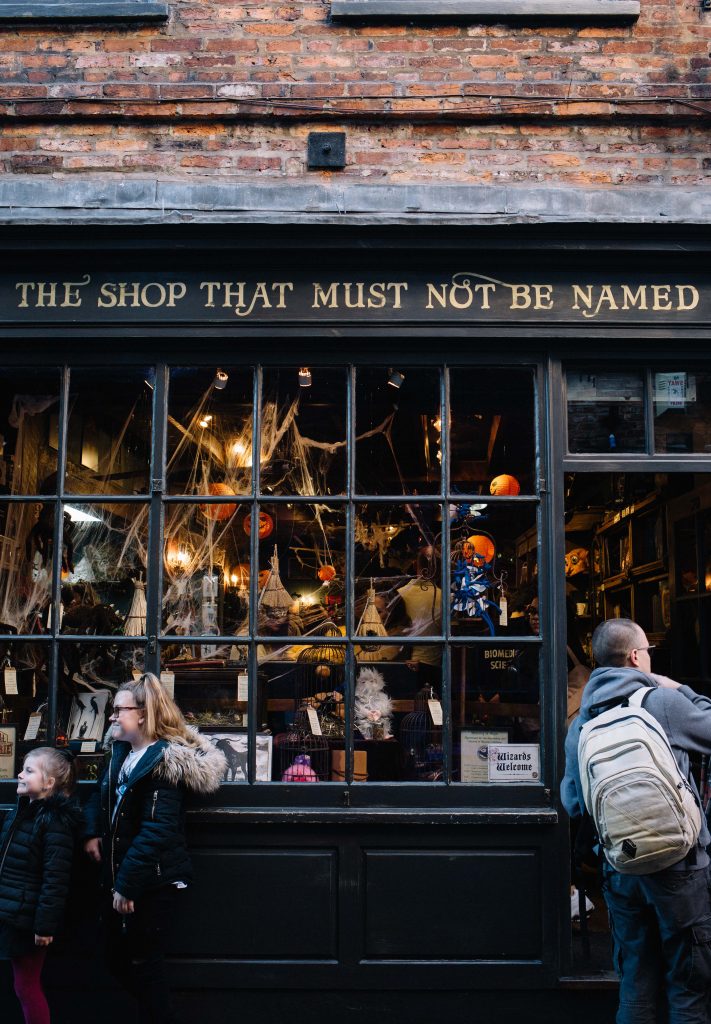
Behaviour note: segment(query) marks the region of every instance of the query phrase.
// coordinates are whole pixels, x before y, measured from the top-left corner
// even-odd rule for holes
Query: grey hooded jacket
[[[561,800],[568,814],[573,818],[581,816],[585,811],[578,761],[578,744],[581,728],[590,718],[590,707],[616,697],[625,698],[641,687],[651,687],[654,691],[645,698],[644,707],[660,724],[666,733],[679,767],[701,803],[694,779],[689,776],[689,756],[691,752],[711,754],[711,699],[697,694],[686,684],[677,689],[660,686],[658,676],[646,674],[634,668],[616,667],[595,668],[584,690],[580,713],[570,726],[565,743],[566,768],[561,787]],[[702,825],[694,867],[703,868],[709,864],[706,848],[711,839],[705,818],[702,814]],[[692,858],[686,858],[690,867]]]

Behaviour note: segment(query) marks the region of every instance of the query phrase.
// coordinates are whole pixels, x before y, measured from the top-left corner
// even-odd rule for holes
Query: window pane
[[[450,369],[451,435],[450,483],[453,493],[535,494],[535,429],[533,372],[527,369],[476,367],[469,366]]]
[[[711,454],[711,373],[692,371],[675,372],[667,371],[654,373],[655,451],[661,453],[694,453]]]
[[[250,568],[249,555],[251,523],[249,505],[232,502],[206,501],[200,504],[184,503],[167,506],[164,532],[163,629],[167,632],[186,636],[197,635],[246,634],[248,629]]]
[[[52,557],[56,503],[52,502],[24,503],[1,502],[0,507],[0,631],[7,633],[37,633],[47,630],[52,577]]]
[[[0,374],[0,494],[50,494],[56,492],[57,439],[56,441],[60,378],[57,370],[36,370],[25,368],[5,368]]]
[[[261,434],[261,491],[267,493],[301,495],[343,494],[346,486],[346,372],[345,368],[295,367],[264,370]]]
[[[259,634],[266,636],[296,636],[322,633],[331,626],[341,628],[345,622],[345,513],[322,505],[281,503],[261,506],[271,527],[260,546],[258,624]]]
[[[266,727],[273,736],[272,781],[290,783],[342,781],[343,763],[336,752],[343,749],[345,730],[345,677],[346,649],[335,630],[334,635],[326,644],[313,645],[295,644],[261,645],[259,649],[258,697],[260,710],[260,731]]]
[[[113,368],[109,371],[75,369],[71,372],[69,413],[67,431],[67,464],[65,487],[66,493],[83,494],[135,494],[148,492],[150,465],[152,403],[154,380],[153,369],[124,370]]]
[[[440,492],[441,456],[440,373],[438,368],[386,367],[359,368],[357,372],[356,403],[356,491],[363,494],[423,494]]]
[[[696,534],[696,522],[694,516],[678,521],[674,526],[675,553],[677,585],[678,594],[690,594],[697,593],[699,588]]]
[[[0,778],[14,778],[21,769],[23,757],[33,748],[53,742],[53,737],[49,736],[47,710],[49,671],[49,646],[44,644],[2,641],[0,647],[0,745],[2,749],[4,768],[0,768]],[[14,747],[14,762],[11,762],[12,747]]]
[[[453,774],[455,781],[489,784],[497,779],[496,771],[490,770],[490,747],[514,744],[540,744],[540,673],[539,669],[540,645],[501,642],[495,645],[454,646],[452,650]]]
[[[441,572],[439,555],[439,538],[441,534],[441,505],[401,505],[376,503],[357,505],[355,521],[355,614],[356,636],[413,636],[436,635],[441,632]],[[397,654],[397,648],[389,648],[385,661]]]
[[[568,450],[572,453],[591,453],[640,452],[645,450],[645,433],[642,374],[632,371],[608,372],[582,372],[568,370],[567,375],[568,440]]]
[[[443,780],[443,742],[441,718],[437,716],[437,705],[441,708],[442,680],[442,649],[436,645],[417,644],[401,649],[368,646],[358,649],[354,695],[354,782],[405,781],[433,782]],[[391,651],[395,656],[394,661],[389,656]]]
[[[450,513],[452,631],[454,635],[513,635],[530,632],[521,626],[521,620],[515,614],[528,607],[537,593],[537,545],[536,504],[504,503],[452,506]],[[523,564],[526,568],[525,577],[522,571]]]
[[[63,528],[63,566],[61,596],[62,610],[61,632],[65,633],[141,635],[146,633],[146,555],[148,507],[142,504],[76,504],[64,505]]]
[[[248,494],[251,488],[252,442],[253,374],[251,369],[242,367],[211,368],[173,367],[170,372],[167,461],[167,477],[169,494],[183,493]]]

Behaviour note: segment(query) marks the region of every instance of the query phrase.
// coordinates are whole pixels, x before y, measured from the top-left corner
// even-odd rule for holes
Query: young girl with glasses
[[[155,675],[147,673],[135,681],[122,684],[115,694],[109,738],[112,745],[110,764],[88,806],[85,851],[101,865],[105,892],[102,916],[108,968],[137,999],[141,1024],[166,1024],[175,1020],[164,970],[164,943],[175,901],[193,877],[184,832],[184,805],[187,792],[205,794],[217,790],[227,769],[224,755],[188,724]]]
[[[42,747],[28,753],[18,777],[18,801],[15,811],[7,816],[0,835],[0,958],[10,958],[13,971],[15,992],[21,1004],[26,1024],[49,1024],[50,1012],[41,981],[41,974],[48,948],[60,929],[69,887],[75,843],[80,833],[81,811],[74,795],[76,772],[73,755],[65,750]]]

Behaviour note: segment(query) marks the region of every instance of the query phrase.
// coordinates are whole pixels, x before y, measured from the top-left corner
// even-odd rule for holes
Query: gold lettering
[[[380,309],[384,307],[386,302],[385,289],[385,283],[372,283],[369,288],[368,299],[367,304],[368,308]]]
[[[312,308],[319,308],[320,306],[326,308],[338,308],[337,294],[338,282],[334,282],[329,285],[325,292],[319,283],[313,283],[314,293],[314,300],[312,304]]]
[[[278,302],[276,304],[276,308],[281,309],[286,308],[285,295],[286,290],[293,291],[293,283],[289,282],[277,282],[272,284],[272,290],[276,289],[279,296]]]
[[[388,283],[387,290],[394,290],[395,294],[395,299],[393,305],[393,309],[401,309],[401,293],[408,290],[408,284],[405,282],[398,282],[396,283]]]
[[[673,308],[672,304],[669,299],[670,285],[652,285],[653,299],[652,310],[668,310]]]
[[[431,283],[427,283],[428,295],[428,301],[425,309],[433,309],[432,300],[433,298],[437,300],[441,308],[446,308],[447,302],[447,284],[441,285],[441,294],[437,290],[437,286]]]
[[[34,282],[18,282],[15,286],[16,290],[20,290],[21,298],[17,308],[28,308],[28,292],[36,287]]]
[[[134,282],[130,284],[123,282],[119,282],[118,287],[119,291],[118,304],[119,307],[125,307],[127,304],[136,307],[140,306],[140,288],[138,282]]]
[[[168,282],[167,288],[168,292],[168,307],[174,307],[178,301],[185,297],[187,290],[187,286],[181,282]]]
[[[698,291],[694,286],[688,285],[676,285],[678,296],[678,310],[683,311],[694,309],[698,305],[700,297]],[[687,290],[690,294],[690,302],[684,302],[684,295]]]
[[[547,310],[553,307],[552,293],[553,287],[552,285],[533,284],[534,294],[534,308]]]
[[[359,282],[354,285],[349,282],[343,282],[344,296],[344,302],[345,308],[356,309],[364,308],[363,293],[363,283]],[[351,296],[351,287],[355,288],[357,297],[355,301],[352,301]]]
[[[224,282],[222,286],[224,290],[224,295],[223,308],[232,307],[230,306],[241,307],[244,305],[244,282],[236,282],[236,293],[233,285],[229,282]]]
[[[530,289],[528,285],[522,284],[512,284],[508,285],[511,291],[511,309],[527,309],[531,304]]]
[[[118,299],[116,292],[117,285],[112,282],[106,282],[100,286],[99,292],[99,296],[97,300],[97,306],[100,308],[110,308],[117,305]]]
[[[624,310],[637,306],[641,310],[647,310],[647,292],[646,285],[639,285],[636,292],[633,292],[631,288],[627,285],[623,283],[622,288],[622,296],[623,300],[621,308]]]
[[[82,303],[82,299],[79,290],[90,282],[90,275],[84,275],[80,282],[63,282],[64,294],[64,300],[60,303],[61,307],[80,307]]]
[[[586,306],[589,311],[592,307],[592,286],[586,286],[587,290],[587,294],[585,294],[581,286],[574,284],[572,285],[574,302],[571,309],[580,310],[579,302],[582,302]]]
[[[150,282],[143,286],[140,293],[140,299],[141,305],[151,308],[156,308],[165,304],[166,296],[166,289],[164,285],[156,282]],[[151,290],[156,290],[157,296],[154,301],[150,301]]]
[[[496,291],[496,285],[492,283],[479,283],[474,287],[475,292],[482,291],[483,295],[481,306],[481,309],[490,309],[489,300],[489,293]]]
[[[52,307],[56,306],[56,282],[37,282],[37,295],[36,306],[41,307],[47,306]]]
[[[209,282],[201,282],[198,289],[202,290],[207,289],[207,298],[204,304],[204,308],[214,308],[215,303],[214,298],[215,290],[220,288],[219,282],[207,281]]]

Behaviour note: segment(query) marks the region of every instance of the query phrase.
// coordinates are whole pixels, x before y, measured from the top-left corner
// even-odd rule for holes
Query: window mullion
[[[144,661],[145,670],[160,674],[161,650],[157,642],[161,629],[163,566],[162,562],[164,514],[163,497],[165,491],[168,384],[168,370],[166,364],[158,364],[155,369],[155,383],[153,395],[151,472],[147,553],[147,574],[150,584],[147,588],[146,601],[146,631],[149,638]]]
[[[58,418],[56,492],[57,498],[54,513],[54,537],[59,539],[54,546],[52,564],[51,632],[52,638],[50,661],[50,675],[47,699],[47,741],[53,743],[57,733],[58,697],[58,681],[62,668],[62,659],[57,637],[60,631],[61,589],[61,577],[64,541],[63,532],[63,505],[60,497],[63,493],[67,454],[67,435],[70,377],[69,366],[63,365]]]

